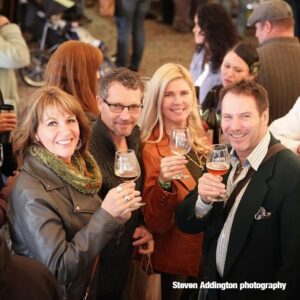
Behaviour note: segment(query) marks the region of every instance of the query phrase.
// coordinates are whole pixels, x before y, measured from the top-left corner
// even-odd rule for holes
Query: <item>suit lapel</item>
[[[226,259],[223,276],[224,277],[227,275],[234,263],[242,249],[247,239],[248,234],[254,221],[254,216],[262,205],[262,204],[269,189],[267,182],[273,173],[274,157],[265,164],[253,175],[251,180],[242,198],[236,211],[231,230],[228,246]]]

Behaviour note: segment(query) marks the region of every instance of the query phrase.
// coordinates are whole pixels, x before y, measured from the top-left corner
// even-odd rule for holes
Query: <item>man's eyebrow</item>
[[[248,112],[244,112],[236,114],[234,114],[238,116],[248,114],[252,114],[252,112],[248,111],[250,112],[246,111]],[[223,113],[221,111],[221,115],[235,115],[231,113],[230,112],[224,113]]]

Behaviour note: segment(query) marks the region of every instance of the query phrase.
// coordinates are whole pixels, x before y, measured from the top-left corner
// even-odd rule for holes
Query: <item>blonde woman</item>
[[[143,199],[147,204],[144,208],[145,221],[149,229],[154,233],[155,247],[153,258],[154,269],[162,274],[162,299],[181,299],[181,290],[173,289],[172,282],[177,281],[183,282],[195,279],[199,274],[201,252],[202,236],[185,234],[180,231],[174,221],[175,209],[188,193],[195,188],[197,180],[203,172],[205,164],[205,153],[209,143],[201,124],[197,108],[197,102],[193,82],[189,72],[179,64],[168,63],[160,67],[155,73],[149,84],[148,92],[141,119],[142,158],[145,173],[143,195]],[[191,135],[192,149],[186,156],[176,156],[169,150],[169,135],[173,127],[188,127]],[[173,176],[182,172],[189,178],[172,180]]]

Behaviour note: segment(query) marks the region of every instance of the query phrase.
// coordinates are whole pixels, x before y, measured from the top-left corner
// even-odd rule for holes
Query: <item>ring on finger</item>
[[[127,195],[125,196],[124,197],[125,202],[129,202],[130,200],[130,196]]]
[[[120,185],[118,186],[117,186],[116,190],[119,194],[122,190],[122,187]]]

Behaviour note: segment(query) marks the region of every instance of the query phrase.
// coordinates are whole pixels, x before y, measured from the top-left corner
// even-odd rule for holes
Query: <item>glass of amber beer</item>
[[[214,144],[210,146],[210,150],[208,153],[207,159],[206,161],[206,165],[208,172],[216,176],[220,176],[225,175],[228,171],[230,166],[229,159],[229,155],[227,146],[222,144]],[[222,194],[218,197],[210,200],[215,201],[223,201],[227,199],[227,194]]]

